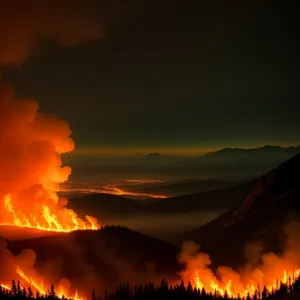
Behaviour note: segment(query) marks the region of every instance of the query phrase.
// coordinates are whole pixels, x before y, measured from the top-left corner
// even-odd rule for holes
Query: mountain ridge
[[[235,266],[242,263],[244,259],[242,255],[244,252],[244,248],[249,241],[257,240],[262,242],[266,250],[280,252],[283,244],[284,235],[282,229],[285,224],[292,221],[299,221],[300,207],[299,199],[300,195],[300,154],[298,154],[271,171],[256,180],[250,192],[238,204],[234,206],[228,211],[200,228],[196,229],[185,234],[180,238],[183,240],[188,239],[197,242],[203,247],[203,251],[211,254],[215,261],[219,264],[223,264],[229,261]],[[223,246],[223,258],[216,250],[221,243]]]

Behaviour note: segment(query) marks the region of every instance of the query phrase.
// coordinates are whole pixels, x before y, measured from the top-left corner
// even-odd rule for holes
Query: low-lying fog
[[[206,223],[212,220],[225,211],[212,212],[211,210],[206,212],[193,212],[180,214],[162,215],[156,215],[152,214],[140,216],[133,216],[121,218],[110,218],[108,217],[100,221],[110,224],[125,226],[129,228],[143,233],[149,235],[156,237],[165,239],[171,242],[174,242],[174,237],[179,234],[200,227]]]

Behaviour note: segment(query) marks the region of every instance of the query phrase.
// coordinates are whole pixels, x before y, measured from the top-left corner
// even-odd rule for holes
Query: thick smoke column
[[[60,154],[74,150],[74,143],[70,137],[71,132],[67,123],[54,116],[44,115],[38,112],[38,103],[31,99],[15,100],[12,87],[0,83],[0,163],[1,167],[0,178],[0,223],[62,231],[77,229],[97,228],[96,220],[87,216],[87,223],[79,219],[73,211],[66,209],[67,201],[57,197],[58,184],[67,180],[72,170],[68,167],[62,167]],[[73,1],[3,0],[0,4],[0,66],[20,65],[32,54],[37,51],[40,40],[52,40],[64,46],[71,46],[89,40],[96,39],[102,36],[102,29],[101,22],[93,14],[94,9],[91,5],[94,1],[86,1],[83,7],[81,1]]]
[[[56,231],[68,231],[78,229],[98,229],[97,219],[87,216],[85,221],[77,217],[76,213],[66,207],[67,199],[59,199],[56,192],[59,188],[59,184],[67,180],[71,172],[71,167],[62,167],[61,154],[74,150],[74,141],[70,138],[71,132],[67,123],[55,116],[43,114],[38,111],[38,103],[32,99],[15,99],[13,88],[2,83],[0,74],[0,221],[1,225],[14,225]],[[39,50],[40,41],[53,41],[62,46],[73,46],[84,41],[96,39],[102,37],[102,24],[94,13],[95,9],[91,4],[98,5],[98,1],[85,1],[83,6],[83,1],[21,0],[2,0],[0,4],[0,67],[19,66]],[[26,250],[15,257],[7,248],[5,241],[0,239],[0,259],[2,272],[0,272],[0,284],[9,284],[12,279],[20,279],[22,284],[29,284],[27,274],[40,279],[43,274],[34,274],[35,253],[31,250]],[[59,288],[63,286],[64,295],[69,296],[68,291],[70,284],[67,279],[62,279]],[[44,290],[31,282],[32,287],[39,291]]]
[[[0,66],[13,65],[19,65],[25,61],[31,55],[38,50],[38,45],[41,40],[52,40],[63,46],[72,46],[87,40],[99,39],[102,35],[102,25],[98,18],[94,16],[95,6],[98,1],[84,1],[84,6],[82,1],[74,0],[61,0],[57,1],[49,0],[25,0],[1,0],[0,5]]]
[[[62,167],[60,154],[72,151],[74,147],[73,141],[70,137],[71,132],[67,123],[54,116],[38,113],[38,103],[32,99],[15,100],[13,90],[9,85],[0,84],[0,163],[1,167],[0,178],[0,223],[30,227],[34,227],[58,231],[67,231],[75,229],[97,228],[96,221],[88,216],[89,226],[80,220],[73,211],[66,208],[67,200],[59,199],[56,193],[59,183],[66,181],[71,171],[71,167]]]

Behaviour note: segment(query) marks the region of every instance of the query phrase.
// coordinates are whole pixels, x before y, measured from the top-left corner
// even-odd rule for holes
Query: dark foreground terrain
[[[180,249],[168,243],[120,226],[107,226],[97,231],[80,231],[67,234],[54,234],[50,236],[28,238],[23,240],[8,240],[8,249],[14,254],[18,254],[25,249],[32,249],[36,254],[36,269],[43,274],[50,274],[48,281],[56,283],[63,277],[69,278],[78,289],[88,292],[100,286],[112,291],[116,286],[125,282],[131,284],[152,282],[156,285],[160,283],[162,278],[167,278],[172,282],[178,282],[179,278],[178,273],[185,266],[178,264],[177,257]],[[208,253],[212,259],[213,266],[225,265],[237,268],[245,263],[244,249],[247,244],[254,241],[259,241],[264,252],[283,252],[288,232],[283,230],[287,223],[293,230],[291,238],[299,239],[299,228],[292,222],[299,220],[300,206],[300,155],[297,155],[252,183],[237,187],[206,193],[207,197],[219,197],[224,194],[233,195],[232,191],[242,190],[237,193],[236,197],[241,196],[240,203],[235,204],[232,209],[200,228],[185,233],[179,236],[178,242],[193,240],[201,245],[201,251]],[[189,289],[183,291],[179,286],[175,293],[174,289],[155,292],[152,286],[148,286],[146,294],[135,290],[138,299],[166,296],[165,291],[171,299],[195,298],[204,299],[216,299],[215,295],[203,295]],[[136,299],[128,294],[128,288],[124,286],[107,296],[107,300],[124,299]],[[297,293],[286,294],[283,289],[280,294],[272,295],[271,299],[293,299]],[[198,199],[205,199],[202,192]],[[166,203],[172,199],[167,199],[160,203]],[[171,209],[179,210],[180,206]],[[189,204],[185,201],[183,207]]]
[[[183,283],[175,285],[169,285],[167,281],[162,280],[159,286],[152,283],[148,283],[144,285],[136,285],[132,286],[128,284],[123,284],[117,287],[115,291],[101,293],[101,296],[97,295],[94,289],[91,292],[91,296],[85,299],[90,299],[94,300],[98,299],[111,300],[150,300],[154,299],[185,300],[213,300],[220,299],[228,300],[232,299],[245,300],[270,299],[271,300],[298,300],[300,295],[300,279],[298,278],[292,285],[288,286],[282,284],[278,290],[269,292],[265,287],[262,291],[256,290],[253,295],[248,294],[244,296],[231,296],[226,292],[221,294],[215,291],[214,293],[207,293],[203,288],[202,290],[194,288],[191,284],[185,285]],[[12,281],[11,289],[2,289],[0,286],[0,299],[21,299],[25,300],[32,299],[40,300],[41,299],[66,299],[64,298],[59,298],[56,293],[55,286],[51,285],[47,294],[45,295],[41,295],[37,292],[35,295],[30,288],[26,289],[21,287],[19,282]]]
[[[63,277],[70,279],[72,283],[77,286],[79,290],[89,291],[96,285],[104,286],[108,289],[115,288],[119,283],[128,282],[132,284],[138,282],[144,283],[150,281],[155,283],[160,282],[162,277],[179,279],[177,273],[183,268],[177,261],[176,257],[179,251],[179,249],[161,240],[155,239],[125,228],[111,226],[97,231],[80,231],[66,234],[64,233],[48,236],[8,242],[8,248],[14,255],[18,254],[25,249],[32,249],[36,254],[36,269],[42,274],[50,274],[49,278],[53,283],[57,283]]]

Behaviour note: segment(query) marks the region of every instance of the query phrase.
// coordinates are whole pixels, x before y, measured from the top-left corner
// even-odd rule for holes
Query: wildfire
[[[42,295],[46,295],[47,292],[45,288],[44,282],[42,278],[41,279],[40,283],[39,283],[30,276],[28,275],[22,270],[18,266],[16,270],[16,272],[26,284],[32,288],[36,291],[37,291]],[[73,295],[69,293],[65,290],[64,286],[60,285],[59,289],[56,293],[59,298],[64,298],[78,300],[84,300],[84,298],[79,296],[77,289]],[[7,286],[3,285],[4,289],[11,289]]]
[[[11,219],[11,222],[0,223],[0,225],[24,227],[28,228],[32,228],[45,231],[62,232],[69,232],[77,230],[95,230],[99,229],[99,225],[97,219],[90,216],[86,216],[86,221],[79,218],[74,211],[63,207],[59,210],[57,215],[51,212],[49,206],[43,205],[40,209],[40,213],[39,217],[30,212],[29,218],[19,210],[17,210],[13,207],[11,199],[11,195],[6,195],[4,198],[4,207],[10,215]],[[59,219],[60,216],[61,222]]]
[[[235,299],[250,296],[259,299],[264,295],[265,298],[268,294],[279,290],[283,284],[287,289],[287,291],[291,291],[295,282],[300,278],[299,260],[298,243],[299,230],[298,223],[290,223],[285,230],[288,240],[285,252],[280,255],[273,253],[262,253],[260,263],[254,266],[251,261],[242,268],[238,272],[229,267],[223,266],[218,267],[215,273],[210,267],[212,263],[210,257],[206,254],[199,251],[200,246],[192,242],[184,242],[182,249],[178,256],[179,262],[185,265],[184,270],[180,272],[181,277],[185,285],[190,284],[201,291],[204,289],[206,293],[210,293]]]
[[[11,290],[11,289],[8,285],[2,284],[0,284],[0,287],[6,290]]]
[[[196,269],[194,273],[191,277],[191,284],[195,287],[201,291],[203,289],[208,293],[216,294],[223,297],[226,293],[228,297],[232,298],[245,297],[249,294],[251,296],[256,295],[259,299],[262,292],[264,287],[265,287],[268,292],[275,291],[280,288],[280,283],[286,284],[289,290],[295,281],[299,278],[300,274],[300,269],[295,271],[287,271],[286,269],[282,270],[282,273],[275,277],[275,273],[272,280],[270,280],[274,283],[270,284],[260,285],[259,282],[244,284],[239,280],[229,279],[226,281],[218,281],[213,275],[205,274],[201,277],[200,270]]]
[[[0,226],[13,226],[23,228],[31,228],[39,230],[55,232],[69,232],[77,230],[97,230],[100,226],[96,218],[89,216],[82,219],[72,210],[67,207],[67,199],[59,198],[58,193],[61,184],[67,181],[71,172],[71,168],[63,165],[61,155],[73,151],[74,145],[68,123],[52,115],[47,115],[39,112],[37,102],[32,99],[19,100],[14,98],[13,88],[0,82],[0,163],[1,167],[0,176]],[[40,281],[26,273],[28,266],[23,270],[24,259],[21,264],[9,250],[0,248],[2,257],[5,263],[13,264],[3,271],[5,280],[0,286],[4,289],[11,289],[6,283],[15,278],[6,278],[5,274],[10,272],[16,268],[16,276],[21,278],[21,286],[29,286],[42,294],[46,293],[43,280]],[[70,296],[64,285],[60,285],[57,294],[63,296],[77,300],[83,299],[76,293]],[[34,272],[34,258],[31,263],[32,272]]]

